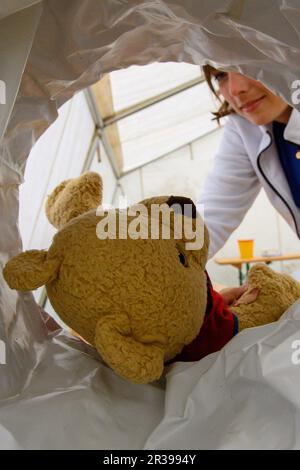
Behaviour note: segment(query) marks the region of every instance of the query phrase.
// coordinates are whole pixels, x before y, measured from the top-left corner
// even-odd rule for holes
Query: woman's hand
[[[240,287],[229,288],[226,288],[220,291],[219,293],[223,298],[224,301],[227,306],[231,306],[236,303],[239,298],[246,292],[248,288],[247,284],[244,285]]]

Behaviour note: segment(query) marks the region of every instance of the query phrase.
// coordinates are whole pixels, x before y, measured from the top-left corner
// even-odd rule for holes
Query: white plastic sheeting
[[[17,23],[20,14],[27,14],[37,18],[42,6],[42,11],[12,117],[4,144],[7,159],[21,163],[26,157],[34,141],[47,125],[55,119],[57,106],[68,99],[76,91],[96,82],[103,73],[135,64],[143,64],[155,61],[183,61],[196,64],[207,62],[218,65],[234,67],[251,76],[258,78],[271,88],[281,93],[287,101],[291,103],[292,85],[300,76],[299,8],[298,0],[202,0],[200,4],[199,0],[130,0],[126,1],[112,0],[72,0],[48,0],[34,5],[3,20],[11,20],[10,29],[15,35],[15,41],[31,47],[32,37],[24,38],[20,35],[26,27]],[[7,52],[4,47],[0,54],[8,61]],[[9,54],[10,62],[15,62],[14,56]],[[16,87],[8,81],[8,89]],[[18,129],[18,137],[14,134],[13,129]],[[17,144],[22,142],[22,150]]]
[[[213,354],[196,363],[178,363],[168,368],[165,379],[151,385],[134,385],[120,379],[113,372],[100,362],[91,348],[64,334],[51,335],[43,343],[39,351],[38,360],[27,381],[18,394],[1,401],[0,416],[0,449],[207,449],[300,449],[300,398],[299,394],[300,378],[300,300],[278,323],[250,330],[237,336],[219,353]],[[293,348],[297,341],[298,349]]]
[[[184,364],[177,365],[167,376],[166,400],[164,416],[160,424],[146,442],[146,448],[166,449],[300,449],[300,397],[298,392],[300,384],[300,300],[293,306],[278,323],[242,332],[229,343],[219,354],[215,353],[188,367]]]
[[[299,367],[291,361],[291,341],[299,338],[299,303],[289,312],[289,316],[278,324],[247,331],[237,337],[219,354],[207,358],[193,366],[185,364],[173,366],[165,389],[164,382],[142,387],[128,384],[118,378],[95,358],[92,350],[63,332],[48,337],[32,295],[11,292],[1,278],[0,303],[0,344],[5,346],[5,362],[1,347],[0,371],[0,447],[5,448],[157,448],[299,448]],[[17,8],[1,12],[0,80],[7,82],[6,105],[1,105],[0,136],[10,119],[1,147],[0,207],[1,215],[0,259],[2,265],[22,247],[17,227],[18,215],[18,185],[22,179],[26,158],[35,141],[57,116],[57,108],[77,91],[98,80],[102,73],[134,64],[143,64],[155,61],[183,61],[199,64],[209,61],[214,65],[234,66],[243,72],[261,80],[291,102],[292,83],[300,77],[300,8],[298,0],[168,0],[129,1],[109,0],[52,0],[39,3],[25,1],[14,2]],[[17,95],[18,84],[22,75],[22,81]]]

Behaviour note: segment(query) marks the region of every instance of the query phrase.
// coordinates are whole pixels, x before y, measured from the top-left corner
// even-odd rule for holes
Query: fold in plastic
[[[48,449],[63,448],[189,448],[299,448],[299,367],[291,361],[292,343],[300,338],[299,329],[300,304],[296,304],[287,317],[279,323],[245,332],[234,339],[221,353],[207,358],[193,366],[189,364],[173,366],[167,381],[145,386],[131,385],[120,379],[96,358],[94,351],[62,331],[48,336],[40,312],[31,295],[12,292],[0,278],[0,448]],[[298,0],[175,0],[171,1],[111,0],[50,0],[46,2],[3,2],[0,11],[0,79],[5,85],[5,98],[1,87],[0,112],[0,137],[4,134],[0,150],[0,215],[1,219],[0,258],[1,266],[14,254],[22,249],[18,228],[18,186],[22,181],[26,159],[32,146],[57,116],[57,108],[76,92],[95,82],[106,72],[136,64],[145,64],[155,61],[183,61],[197,64],[210,63],[216,66],[231,67],[262,81],[299,109],[299,104],[293,98],[295,81],[300,78],[300,6]]]

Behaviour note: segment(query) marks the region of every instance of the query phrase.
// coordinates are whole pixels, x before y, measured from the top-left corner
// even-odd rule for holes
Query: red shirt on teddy
[[[213,289],[212,284],[207,273],[207,305],[203,324],[197,337],[188,345],[184,347],[180,354],[175,357],[171,362],[179,361],[186,362],[197,361],[210,354],[219,350],[233,338],[238,332],[238,318],[233,314],[225,303],[223,297]]]

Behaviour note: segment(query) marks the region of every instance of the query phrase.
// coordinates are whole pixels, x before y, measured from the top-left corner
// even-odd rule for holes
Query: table
[[[268,255],[270,256],[257,256],[250,258],[242,258],[238,257],[230,258],[222,258],[214,259],[215,262],[220,265],[231,265],[239,270],[239,281],[240,285],[242,285],[247,275],[250,268],[250,263],[257,263],[262,262],[268,264],[272,263],[274,261],[283,261],[300,259],[300,253],[291,253],[287,254],[283,254],[274,256]],[[243,274],[243,265],[246,265],[246,275]]]

